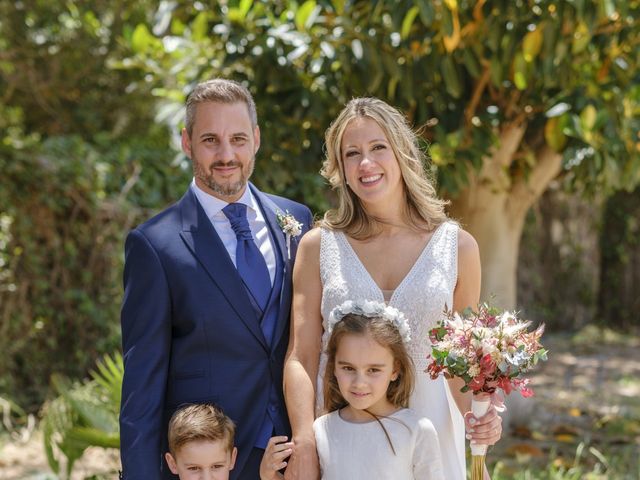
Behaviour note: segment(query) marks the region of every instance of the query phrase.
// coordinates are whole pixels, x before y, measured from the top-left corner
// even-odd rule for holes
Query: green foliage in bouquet
[[[91,380],[82,384],[72,383],[63,377],[56,375],[52,376],[52,383],[59,396],[44,406],[42,425],[44,437],[44,445],[49,465],[56,474],[70,479],[74,464],[89,446],[96,446],[106,448],[119,448],[119,431],[118,418],[123,374],[124,370],[122,357],[119,352],[112,356],[106,355],[96,364],[96,369],[91,372]]]

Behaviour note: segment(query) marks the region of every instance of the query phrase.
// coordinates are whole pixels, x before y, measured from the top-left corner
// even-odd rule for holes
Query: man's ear
[[[181,134],[181,143],[182,149],[186,155],[190,158],[191,158],[192,154],[191,140],[186,130],[186,128],[183,128]]]
[[[237,456],[237,449],[238,448],[234,447],[231,453],[231,457],[230,466],[229,470],[232,470],[234,468]]]
[[[167,452],[165,455],[165,458],[171,472],[176,475],[178,474],[177,464],[171,453]]]
[[[259,126],[256,125],[253,132],[254,138],[254,155],[256,154],[260,146],[260,131]]]

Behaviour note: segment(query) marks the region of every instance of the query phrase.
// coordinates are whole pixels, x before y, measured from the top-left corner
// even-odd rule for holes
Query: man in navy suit
[[[246,88],[232,80],[216,79],[199,84],[187,99],[185,128],[182,133],[182,148],[193,164],[194,180],[180,201],[130,232],[125,244],[124,296],[121,319],[125,368],[120,419],[122,475],[127,480],[175,479],[164,462],[168,420],[180,404],[206,402],[218,404],[236,423],[237,462],[230,479],[253,480],[259,479],[259,464],[268,439],[273,435],[291,435],[282,392],[282,371],[288,340],[292,269],[299,237],[311,227],[312,217],[308,208],[296,202],[260,192],[249,182],[260,143],[260,133],[254,101]],[[283,229],[277,220],[284,215],[301,223],[300,231]]]

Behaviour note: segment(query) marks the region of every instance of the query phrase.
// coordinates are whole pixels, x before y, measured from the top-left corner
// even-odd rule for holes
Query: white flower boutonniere
[[[276,213],[277,221],[283,232],[286,236],[286,242],[288,259],[292,258],[291,257],[290,252],[290,247],[291,237],[296,237],[300,235],[302,231],[302,223],[298,222],[293,215],[286,211],[286,213],[278,212]]]

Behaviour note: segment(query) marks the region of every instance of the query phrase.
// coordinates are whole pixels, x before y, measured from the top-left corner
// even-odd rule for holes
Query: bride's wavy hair
[[[338,195],[338,207],[327,211],[320,224],[326,228],[344,231],[352,237],[358,239],[366,239],[377,234],[381,220],[367,214],[357,196],[346,184],[341,147],[344,132],[351,121],[357,118],[369,118],[375,121],[383,131],[399,164],[404,186],[405,204],[404,213],[408,224],[430,232],[448,219],[443,207],[448,203],[438,197],[434,186],[425,169],[427,162],[426,155],[420,147],[417,136],[402,113],[381,100],[376,98],[363,97],[352,99],[325,132],[325,145],[326,155],[320,172],[329,182]]]
[[[385,348],[390,350],[394,359],[394,366],[398,373],[397,378],[389,384],[386,395],[390,403],[396,407],[407,407],[415,382],[414,365],[399,331],[393,324],[383,318],[377,317],[368,317],[356,314],[347,314],[335,325],[327,345],[327,364],[323,379],[324,391],[324,407],[327,412],[335,411],[348,405],[340,391],[335,374],[336,354],[341,339],[346,335],[370,335],[372,339]]]

